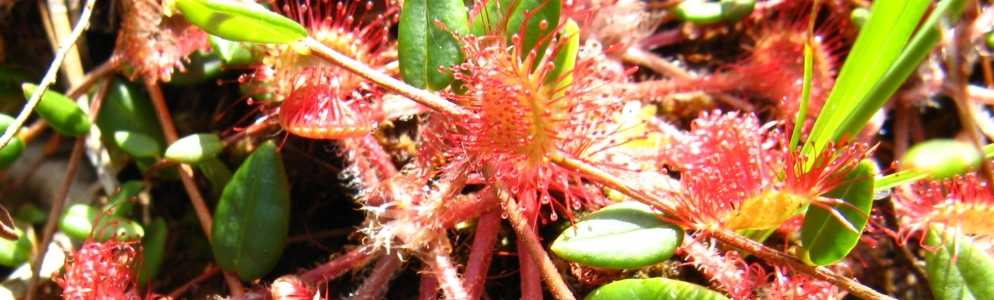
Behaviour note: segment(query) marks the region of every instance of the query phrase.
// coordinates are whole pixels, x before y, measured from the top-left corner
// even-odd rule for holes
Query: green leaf
[[[681,245],[684,232],[678,226],[664,222],[648,207],[639,203],[630,202],[611,205],[590,215],[566,230],[553,242],[551,249],[555,254],[565,259],[589,266],[615,269],[638,268],[662,262],[671,257],[677,247]]]
[[[975,245],[969,237],[947,231],[942,231],[934,228],[927,233],[927,244],[935,249],[925,252],[926,268],[934,298],[940,300],[978,299],[994,299],[994,262],[987,252]]]
[[[563,95],[572,84],[575,65],[580,47],[580,29],[577,23],[572,19],[567,19],[560,33],[560,38],[567,39],[559,48],[556,53],[556,57],[554,63],[554,69],[546,76],[546,83],[555,83],[554,87],[558,95]]]
[[[16,228],[15,231],[19,239],[14,240],[0,239],[0,265],[11,267],[15,267],[25,263],[30,259],[33,252],[33,234],[25,234],[25,232],[19,228]]]
[[[61,134],[73,137],[88,133],[91,125],[89,118],[77,105],[75,102],[61,94],[50,90],[46,90],[36,108],[36,111],[50,126]],[[29,83],[23,83],[22,88],[25,99],[29,99],[37,88],[36,85]]]
[[[223,151],[224,144],[216,134],[193,134],[177,140],[166,149],[165,158],[181,163],[194,164],[204,160],[214,158]]]
[[[751,13],[755,5],[755,0],[723,0],[719,2],[712,2],[700,0],[686,0],[673,7],[672,11],[679,19],[701,25],[715,24],[721,22],[735,22]]]
[[[104,134],[102,138],[107,146],[115,151],[121,150],[113,139],[113,132],[122,131],[140,134],[154,139],[158,145],[165,145],[165,141],[161,127],[151,102],[142,91],[120,78],[115,78],[112,82],[107,95],[102,103],[96,124]]]
[[[175,5],[188,21],[209,33],[233,41],[238,41],[262,43],[289,43],[298,41],[308,36],[307,30],[297,22],[271,11],[256,3],[230,0],[176,0]]]
[[[144,229],[137,223],[129,219],[103,213],[98,209],[86,204],[75,204],[70,206],[60,220],[59,228],[71,238],[78,240],[85,240],[91,237],[91,231],[96,230],[92,237],[95,241],[105,241],[113,237],[119,240],[126,241],[140,239],[144,234]]]
[[[522,58],[526,57],[530,51],[534,50],[537,54],[536,61],[541,59],[548,44],[548,38],[558,26],[562,5],[560,0],[489,0],[478,16],[474,17],[471,26],[471,32],[477,35],[496,34],[503,34],[510,42],[515,34],[522,36],[521,47]],[[537,46],[539,39],[547,38],[543,44]],[[527,18],[528,22],[524,23]]]
[[[149,280],[155,277],[161,266],[165,253],[165,248],[168,235],[168,230],[165,220],[161,218],[157,218],[148,225],[148,232],[142,240],[142,258],[141,269],[139,275],[139,281],[142,286],[147,286]]]
[[[404,6],[400,16],[398,38],[398,51],[401,73],[405,82],[419,88],[427,87],[433,90],[443,89],[450,84],[453,79],[450,71],[441,71],[462,62],[464,58],[459,43],[452,34],[464,34],[468,32],[468,18],[466,8],[462,0],[409,0],[404,2]],[[436,22],[440,22],[445,28],[441,28]]]
[[[6,169],[14,163],[21,155],[23,153],[24,145],[23,141],[19,138],[15,137],[7,145],[0,149],[0,170]],[[5,131],[14,121],[15,119],[5,114],[0,114],[0,132]]]
[[[849,174],[840,186],[828,193],[825,197],[840,199],[849,205],[837,204],[831,206],[835,211],[844,216],[848,224],[856,228],[860,232],[854,232],[839,220],[824,209],[813,205],[809,207],[802,226],[801,237],[805,261],[817,265],[827,265],[838,261],[845,257],[856,245],[867,222],[873,200],[874,192],[873,184],[877,169],[872,161],[864,160],[853,170]]]
[[[217,54],[217,55],[226,66],[241,66],[250,65],[258,62],[258,58],[252,50],[252,45],[248,43],[231,41],[225,39],[214,35],[210,35],[209,40],[212,46],[212,52]]]
[[[158,157],[161,152],[161,147],[157,141],[153,138],[138,132],[118,131],[113,132],[113,138],[117,146],[125,152],[136,158],[151,158]]]
[[[910,149],[901,160],[900,166],[902,170],[915,170],[924,173],[933,180],[939,180],[962,174],[977,168],[981,162],[981,155],[972,144],[950,139],[937,139],[916,144]]]
[[[646,279],[626,279],[612,282],[595,290],[584,299],[589,300],[681,300],[685,299],[704,300],[723,300],[728,298],[720,293],[699,285],[687,282],[665,278],[648,278]]]
[[[275,266],[281,255],[288,232],[290,213],[289,185],[282,160],[272,141],[263,144],[248,157],[235,173],[223,192],[214,215],[212,248],[216,260],[222,269],[236,273],[242,280],[249,281],[266,274]]]

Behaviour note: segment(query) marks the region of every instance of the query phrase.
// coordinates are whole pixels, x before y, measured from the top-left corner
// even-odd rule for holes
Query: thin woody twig
[[[209,242],[212,241],[212,217],[204,199],[198,188],[193,178],[193,170],[188,164],[179,164],[178,169],[181,181],[190,199],[203,231]],[[167,143],[171,144],[179,138],[169,110],[167,106],[161,89],[156,81],[145,81],[145,85],[148,91],[158,118],[162,126]],[[231,290],[231,294],[236,298],[240,298],[244,294],[244,289],[240,281],[230,273],[224,272],[225,280]]]
[[[68,38],[60,44],[52,63],[49,67],[35,91],[28,100],[15,120],[6,130],[0,138],[0,148],[5,147],[25,123],[40,101],[42,96],[48,88],[55,80],[57,72],[68,52],[75,44],[89,24],[89,20],[96,0],[87,0],[79,20]]]

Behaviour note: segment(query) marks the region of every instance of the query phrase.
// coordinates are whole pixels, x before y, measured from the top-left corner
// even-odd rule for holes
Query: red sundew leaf
[[[280,107],[279,119],[283,129],[294,135],[315,139],[341,139],[366,135],[375,128],[375,122],[368,114],[368,107],[363,107],[362,100],[346,100],[337,98],[335,93],[324,86],[308,85],[297,89],[290,94]]]

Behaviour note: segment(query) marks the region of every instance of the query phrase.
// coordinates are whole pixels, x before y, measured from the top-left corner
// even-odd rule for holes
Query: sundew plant
[[[994,103],[994,7],[989,1],[945,0],[238,0],[18,1],[0,1],[0,263],[8,276],[0,292],[22,299],[760,299],[994,299],[994,122],[988,106]]]

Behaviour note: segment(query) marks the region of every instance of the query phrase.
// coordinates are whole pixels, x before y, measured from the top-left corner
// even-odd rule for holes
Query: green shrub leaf
[[[217,36],[212,35],[208,37],[212,47],[213,53],[217,53],[223,63],[227,66],[241,66],[250,65],[259,61],[252,49],[252,45],[248,43],[231,41],[225,39]]]
[[[138,132],[117,131],[113,133],[113,139],[118,147],[133,157],[138,158],[151,158],[158,157],[161,152],[161,145],[153,138]]]
[[[637,268],[659,263],[671,257],[677,247],[681,245],[684,232],[677,226],[664,222],[649,208],[642,204],[632,202],[615,204],[604,208],[590,215],[566,230],[553,242],[551,249],[555,254],[565,259],[589,266],[614,269]]]
[[[121,150],[113,139],[113,133],[120,131],[140,134],[153,139],[160,147],[166,143],[157,117],[149,99],[142,91],[120,78],[115,78],[112,82],[107,95],[102,104],[97,119],[96,124],[104,134],[102,138],[109,147],[115,150]]]
[[[699,285],[687,282],[665,278],[649,278],[645,279],[626,279],[612,282],[595,290],[584,299],[589,300],[614,300],[618,299],[633,300],[681,300],[685,299],[706,300],[723,300],[728,298],[720,293]]]
[[[50,90],[46,90],[36,108],[36,111],[50,126],[61,134],[73,137],[88,133],[91,125],[89,118],[77,105],[75,102],[61,94]],[[22,88],[25,99],[29,99],[37,88],[36,85],[29,83],[23,83]]]
[[[459,43],[452,34],[464,34],[468,32],[468,18],[466,8],[462,0],[407,0],[404,4],[399,20],[398,51],[401,73],[406,82],[416,87],[436,90],[443,89],[450,84],[453,79],[450,72],[441,70],[463,62],[464,57]],[[436,22],[440,22],[446,28],[441,28]]]
[[[15,162],[22,155],[24,148],[24,144],[20,138],[14,137],[7,145],[0,149],[0,170],[6,169]],[[0,114],[0,132],[4,131],[15,121],[14,118],[4,114]]]
[[[939,180],[962,174],[977,168],[980,164],[982,156],[972,144],[950,139],[936,139],[917,144],[910,149],[901,160],[900,166],[902,170],[912,170],[924,173],[933,180]]]
[[[249,281],[266,274],[275,266],[281,255],[288,232],[290,213],[289,185],[282,160],[272,141],[263,144],[251,154],[237,170],[223,192],[214,215],[213,230],[213,252],[216,260],[222,269],[236,273],[242,280]]]
[[[148,230],[146,235],[142,240],[142,258],[141,269],[139,273],[139,281],[143,286],[147,286],[149,280],[155,277],[161,266],[165,253],[165,248],[168,235],[168,229],[165,220],[161,218],[157,218],[148,225]]]
[[[111,238],[115,238],[123,241],[127,241],[140,239],[144,234],[144,230],[141,225],[131,220],[113,215],[103,213],[98,209],[86,204],[75,204],[70,206],[60,220],[59,228],[71,238],[78,240],[85,240],[91,237],[91,232],[95,229],[98,230],[92,236],[95,241],[105,241]]]
[[[177,140],[166,149],[164,158],[181,163],[194,164],[204,160],[213,158],[222,152],[224,145],[220,138],[215,134],[193,134]]]
[[[925,253],[926,267],[929,281],[935,299],[944,300],[977,299],[994,299],[994,261],[983,248],[978,248],[969,237],[933,228],[927,234],[926,241],[928,245],[935,248]]]
[[[15,231],[18,237],[16,240],[0,239],[0,265],[11,267],[16,267],[26,262],[30,259],[33,252],[33,248],[32,235],[27,234],[19,228],[16,228]]]
[[[840,199],[849,205],[838,204],[831,207],[839,213],[844,216],[847,222],[860,232],[854,232],[823,208],[815,206],[809,206],[802,228],[801,237],[805,260],[815,265],[827,265],[838,261],[845,257],[856,245],[867,222],[873,200],[874,192],[873,184],[877,170],[873,161],[865,160],[852,170],[840,186],[826,195],[826,197]]]
[[[238,41],[264,43],[291,43],[305,38],[309,35],[306,29],[296,22],[281,15],[271,11],[256,3],[230,0],[175,0],[175,6],[189,22],[209,33],[233,41]]]

